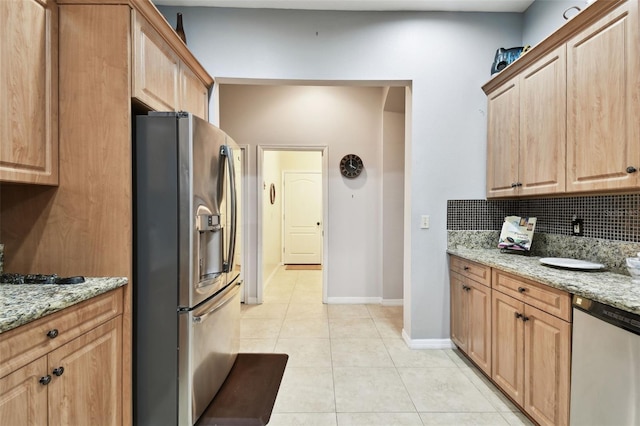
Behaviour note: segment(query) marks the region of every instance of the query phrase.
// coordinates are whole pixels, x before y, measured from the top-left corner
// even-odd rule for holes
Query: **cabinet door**
[[[463,352],[467,353],[468,329],[468,298],[464,288],[464,278],[454,272],[450,272],[450,281],[451,303],[450,309],[451,319],[451,339]]]
[[[11,425],[38,426],[47,424],[47,387],[39,382],[40,378],[47,374],[47,357],[43,357],[0,379],[0,422],[4,425]]]
[[[523,314],[524,307],[523,303],[497,291],[492,291],[492,378],[499,387],[518,404],[522,405],[524,398],[524,331],[523,322],[519,316]]]
[[[163,111],[175,111],[179,105],[179,59],[170,47],[147,21],[135,11],[133,11],[133,21],[134,25],[133,32],[134,47],[133,56],[134,66],[133,73],[133,96],[154,110]]]
[[[0,181],[58,185],[58,110],[57,77],[58,63],[57,40],[58,28],[57,7],[54,1],[42,2],[34,0],[2,0],[0,4],[0,20],[3,26],[3,35],[0,39],[0,57],[2,61],[0,68],[0,91],[2,98],[0,105]]]
[[[122,362],[121,358],[122,342],[122,316],[113,319],[52,352],[48,356],[49,373],[53,378],[49,386],[50,424],[59,425],[122,425]],[[65,368],[61,375],[55,376],[54,369],[61,367]]]
[[[569,404],[571,327],[569,323],[530,306],[525,304],[525,325],[524,329],[525,347],[525,362],[524,366],[525,388],[524,409],[540,425],[556,425],[560,426],[568,424]]]
[[[180,110],[190,112],[199,117],[205,120],[208,120],[208,105],[209,97],[207,88],[186,65],[181,64],[180,69]]]
[[[518,164],[519,130],[520,126],[519,119],[519,87],[517,79],[513,79],[488,96],[488,127],[487,150],[487,197],[490,198],[511,196],[515,195],[517,187],[515,186],[518,181]]]
[[[639,117],[640,81],[638,22],[638,1],[628,1],[571,39],[567,44],[567,191],[580,191],[609,190],[637,187],[640,182],[639,172],[627,173],[628,166],[640,170],[640,123]]]
[[[467,292],[469,313],[468,314],[468,340],[467,355],[489,376],[491,373],[491,288],[469,280],[467,284],[469,288]]]
[[[521,185],[518,190],[518,195],[551,194],[565,191],[566,114],[566,62],[565,47],[564,44],[523,71],[520,77],[520,137],[518,174]]]

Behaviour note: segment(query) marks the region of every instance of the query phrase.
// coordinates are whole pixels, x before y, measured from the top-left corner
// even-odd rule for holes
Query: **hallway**
[[[263,305],[242,305],[241,352],[272,352],[289,354],[289,359],[270,422],[269,426],[292,425],[342,426],[347,425],[526,425],[531,424],[492,384],[455,350],[410,350],[401,337],[402,323],[402,307],[386,307],[378,305],[322,305],[322,271],[287,271],[282,266],[266,289]]]

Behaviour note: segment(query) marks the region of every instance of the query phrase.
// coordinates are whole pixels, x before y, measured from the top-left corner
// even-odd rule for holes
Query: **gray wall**
[[[501,46],[518,46],[522,39],[522,14],[420,12],[343,12],[252,10],[209,8],[160,8],[173,25],[177,11],[183,12],[185,29],[190,48],[213,77],[272,79],[355,80],[408,80],[412,82],[412,105],[407,140],[405,166],[408,189],[406,194],[409,223],[405,230],[405,289],[405,330],[410,340],[447,339],[449,335],[449,298],[446,253],[446,203],[448,199],[472,199],[485,197],[486,119],[486,98],[480,87],[490,78],[490,69],[496,49]],[[419,219],[422,214],[431,215],[431,229],[419,230]]]
[[[522,43],[522,45],[529,45],[534,46],[547,37],[560,27],[566,22],[563,16],[563,12],[572,6],[576,6],[583,10],[586,6],[588,1],[582,0],[536,0],[531,5],[524,13]],[[566,13],[569,18],[573,17],[577,12],[575,9]]]

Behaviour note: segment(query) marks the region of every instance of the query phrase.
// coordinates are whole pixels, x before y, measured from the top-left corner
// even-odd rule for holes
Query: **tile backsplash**
[[[511,215],[537,217],[536,232],[560,235],[572,235],[571,221],[574,216],[583,221],[583,237],[634,242],[640,242],[640,194],[629,194],[625,195],[615,195],[509,200],[448,200],[447,205],[447,230],[500,230],[505,216]]]

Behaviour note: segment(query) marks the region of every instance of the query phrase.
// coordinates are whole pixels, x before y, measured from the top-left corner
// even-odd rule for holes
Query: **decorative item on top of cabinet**
[[[3,0],[0,4],[4,35],[0,39],[0,56],[4,58],[0,71],[0,92],[2,96],[0,109],[0,181],[54,185],[58,184],[58,11],[56,1],[17,0],[9,1]]]
[[[177,13],[177,17],[176,32],[177,34],[180,38],[185,44],[187,43],[186,36],[183,26],[183,18],[182,13]]]
[[[451,338],[458,348],[463,352],[481,369],[489,376],[491,372],[491,307],[490,268],[455,256],[450,256],[451,325]]]

